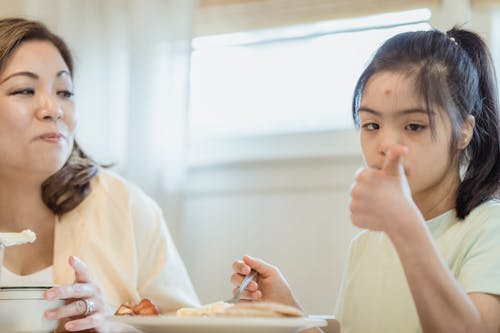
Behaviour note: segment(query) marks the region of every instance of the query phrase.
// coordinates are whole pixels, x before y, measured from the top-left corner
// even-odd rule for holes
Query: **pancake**
[[[209,317],[213,316],[220,317],[300,317],[305,315],[297,308],[278,303],[266,302],[242,302],[235,305],[230,303],[219,301],[220,302],[211,303],[198,308],[182,308],[177,311],[177,317]]]
[[[304,316],[303,312],[298,309],[294,307],[278,303],[268,302],[243,302],[239,303],[233,307],[227,309],[224,313],[225,316],[238,317],[302,317]]]
[[[177,317],[193,317],[212,316],[216,316],[221,315],[229,308],[235,305],[221,301],[218,302],[212,303],[196,308],[183,308],[179,309],[176,313]]]

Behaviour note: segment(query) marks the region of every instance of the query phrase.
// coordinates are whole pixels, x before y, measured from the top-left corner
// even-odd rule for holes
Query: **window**
[[[196,38],[193,42],[190,113],[189,118],[191,140],[195,140],[318,131],[353,128],[350,110],[352,93],[356,80],[376,48],[386,39],[399,32],[414,30],[429,29],[430,10],[422,9],[347,20],[339,20],[270,30]]]

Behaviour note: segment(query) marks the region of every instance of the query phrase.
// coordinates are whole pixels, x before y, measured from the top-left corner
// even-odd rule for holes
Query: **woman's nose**
[[[37,108],[37,112],[38,118],[42,119],[46,119],[55,120],[62,118],[63,114],[63,111],[61,107],[57,102],[55,97],[47,93],[39,95],[38,103]]]

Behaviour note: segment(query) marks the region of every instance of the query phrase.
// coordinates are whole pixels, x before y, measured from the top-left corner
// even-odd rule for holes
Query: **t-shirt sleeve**
[[[361,232],[354,237],[351,241],[349,247],[347,257],[343,268],[342,277],[337,300],[335,305],[334,312],[337,320],[342,321],[344,313],[344,307],[346,300],[346,291],[348,283],[352,276],[353,265],[353,261],[357,256],[359,251],[358,248],[359,240],[365,232]]]
[[[474,222],[477,226],[478,230],[470,233],[474,235],[468,242],[468,248],[464,257],[464,261],[459,273],[458,279],[467,293],[472,292],[479,292],[500,295],[500,205],[495,205],[488,208],[480,214]]]

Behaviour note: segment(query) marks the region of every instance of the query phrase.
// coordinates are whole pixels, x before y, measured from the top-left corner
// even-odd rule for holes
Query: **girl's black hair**
[[[448,114],[452,127],[451,154],[461,153],[460,160],[466,168],[456,196],[456,214],[459,219],[463,219],[476,207],[487,200],[499,197],[500,171],[500,157],[499,110],[495,72],[488,49],[484,41],[475,33],[455,27],[446,33],[434,30],[401,33],[387,40],[378,50],[360,77],[355,88],[352,107],[352,113],[355,124],[359,128],[359,116],[358,112],[364,88],[367,82],[374,74],[385,71],[404,73],[414,78],[416,91],[426,103],[432,131],[435,135],[435,128],[433,120],[432,106],[442,108]],[[470,115],[475,118],[475,125],[471,141],[465,150],[458,150],[458,142],[463,124]]]

